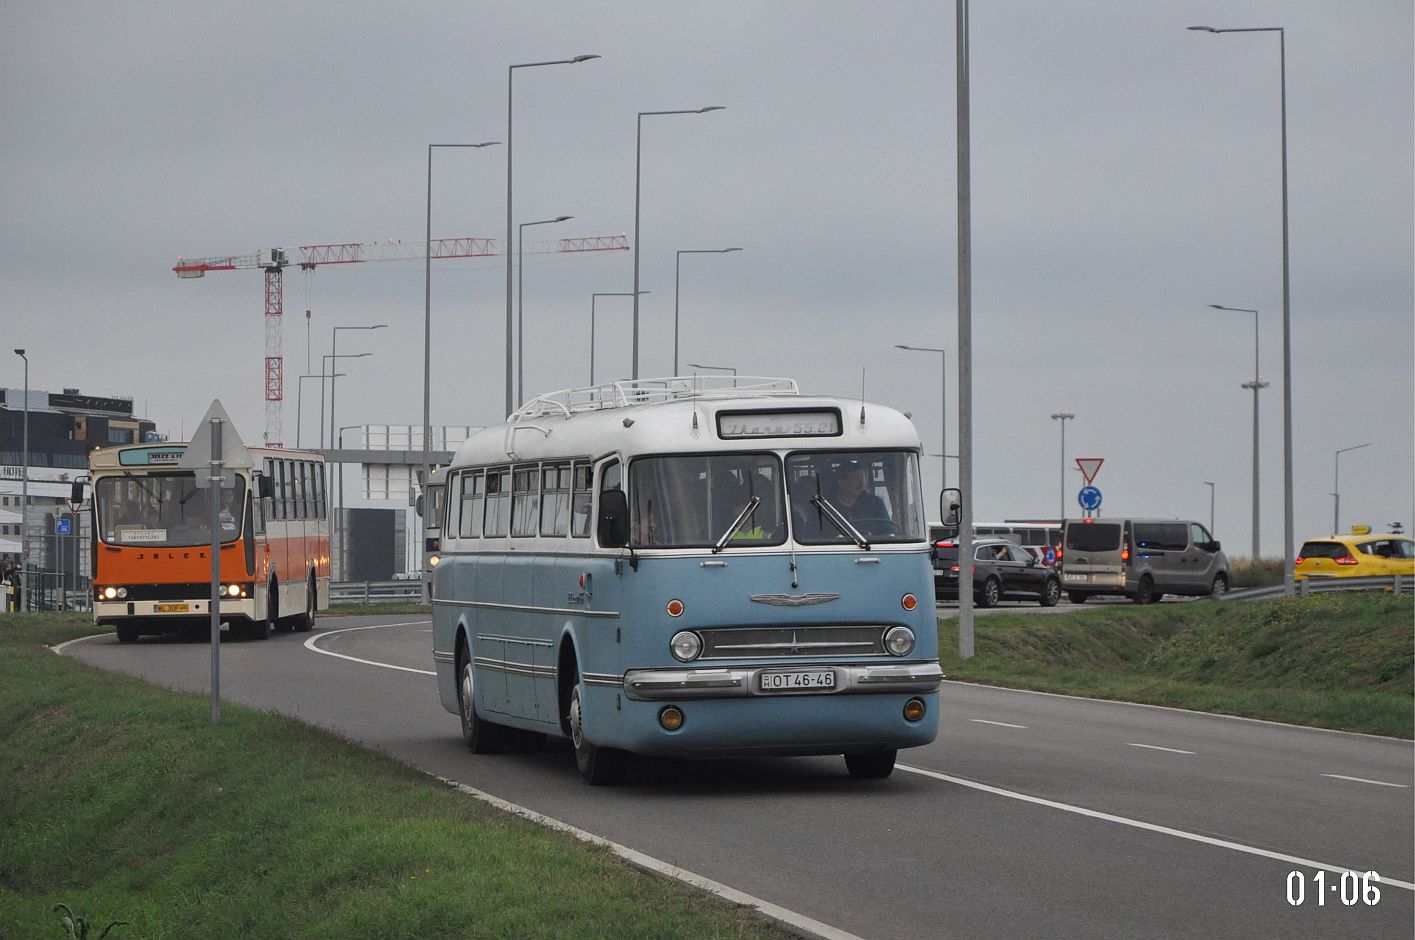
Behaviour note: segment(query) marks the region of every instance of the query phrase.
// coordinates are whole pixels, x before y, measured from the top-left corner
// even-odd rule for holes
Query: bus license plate
[[[155,611],[158,613],[180,613],[189,612],[189,605],[186,603],[160,603],[155,605]]]
[[[776,673],[768,672],[760,674],[760,686],[762,692],[780,692],[804,690],[831,690],[835,688],[835,673],[831,670],[783,672]]]

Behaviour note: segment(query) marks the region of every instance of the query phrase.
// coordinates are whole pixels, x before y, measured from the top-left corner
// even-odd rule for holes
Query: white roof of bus
[[[501,425],[483,428],[460,445],[450,466],[474,466],[520,461],[588,456],[597,458],[616,452],[628,457],[649,453],[734,451],[810,447],[814,449],[842,450],[919,448],[919,437],[910,419],[888,406],[835,397],[800,395],[793,380],[746,377],[716,376],[691,378],[653,379],[558,392],[535,399]],[[716,415],[721,411],[800,411],[839,409],[842,434],[828,437],[718,438]]]

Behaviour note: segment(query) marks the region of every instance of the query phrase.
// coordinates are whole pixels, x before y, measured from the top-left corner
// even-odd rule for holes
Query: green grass
[[[64,936],[54,906],[64,903],[99,929],[113,919],[131,922],[109,938],[492,937],[780,937],[784,934],[749,911],[630,867],[608,852],[497,811],[394,761],[277,714],[226,705],[219,730],[211,728],[208,698],[159,689],[130,677],[99,671],[50,652],[45,645],[95,632],[81,615],[0,615],[0,937]]]
[[[957,657],[957,619],[941,620],[940,634],[943,668],[949,678],[1062,693],[1173,706],[1323,727],[1410,738],[1415,735],[1415,696],[1412,692],[1412,650],[1415,646],[1415,605],[1409,595],[1330,593],[1268,601],[1117,606],[1060,615],[994,614],[975,620],[975,657],[965,662]]]

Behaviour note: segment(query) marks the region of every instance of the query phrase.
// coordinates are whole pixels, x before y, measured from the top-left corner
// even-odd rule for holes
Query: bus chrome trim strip
[[[881,692],[936,692],[944,676],[937,661],[924,663],[865,665],[825,665],[817,668],[833,670],[836,676],[836,685],[832,689],[790,693],[762,692],[759,676],[764,672],[780,672],[781,666],[742,668],[654,669],[630,670],[623,677],[623,690],[628,698],[639,701],[772,696],[784,694],[809,695],[854,694]],[[792,664],[792,670],[799,670],[802,664]]]
[[[480,669],[536,678],[555,678],[557,671],[554,666],[542,666],[487,657],[476,657],[474,661],[476,667]]]
[[[539,640],[521,637],[487,634],[480,634],[476,637],[478,642],[493,641],[503,642],[526,646],[552,648],[554,644],[548,640]]]
[[[455,654],[452,652],[446,652],[433,650],[433,660],[438,663],[455,663]]]
[[[809,593],[798,595],[776,594],[758,594],[749,596],[752,602],[767,604],[775,606],[796,607],[822,604],[838,600],[840,596],[838,593]]]
[[[570,615],[591,618],[620,618],[620,611],[597,611],[580,608],[563,608],[508,604],[479,601],[456,600],[441,598],[433,598],[432,603],[451,606],[506,611]]]
[[[617,674],[607,674],[581,673],[581,679],[587,685],[619,688],[623,683],[624,677]]]

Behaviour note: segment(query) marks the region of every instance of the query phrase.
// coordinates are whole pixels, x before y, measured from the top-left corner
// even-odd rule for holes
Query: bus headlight
[[[114,600],[122,597],[126,597],[127,592],[125,588],[118,588],[111,586],[101,589],[101,598],[107,600]]]
[[[244,593],[240,585],[238,584],[231,584],[223,587],[222,592],[232,598],[240,596]]]
[[[429,568],[434,568],[440,563],[440,556],[436,554],[429,555],[428,562]]]
[[[904,656],[912,652],[915,644],[915,638],[913,633],[909,628],[902,626],[894,626],[888,630],[884,636],[884,646],[889,653],[896,656]]]
[[[702,640],[696,633],[689,631],[682,631],[677,633],[672,637],[670,645],[673,656],[680,661],[686,662],[696,659],[702,651]]]

